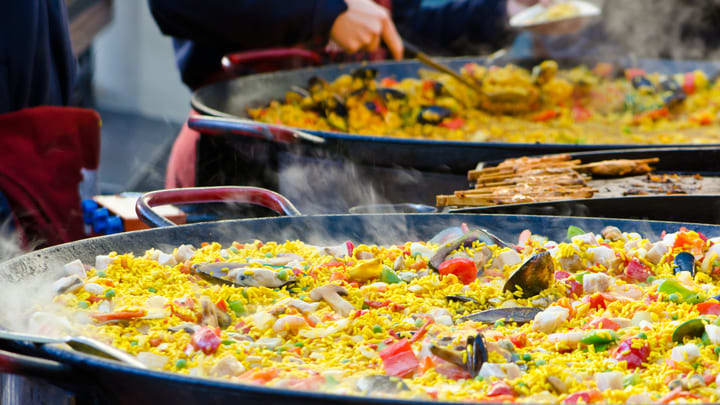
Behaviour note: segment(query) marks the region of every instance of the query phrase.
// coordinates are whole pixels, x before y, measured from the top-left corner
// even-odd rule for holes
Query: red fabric
[[[8,199],[21,228],[21,235],[26,246],[46,246],[84,238],[84,233],[78,186],[82,179],[81,168],[93,170],[98,168],[100,144],[100,116],[92,110],[66,107],[42,106],[0,115],[0,188]]]

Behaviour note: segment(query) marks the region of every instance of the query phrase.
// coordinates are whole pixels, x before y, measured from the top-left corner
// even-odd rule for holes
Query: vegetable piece
[[[400,377],[404,377],[414,372],[420,364],[412,349],[410,341],[403,339],[390,345],[389,345],[378,353],[382,360],[387,375]]]
[[[626,267],[624,273],[627,279],[634,282],[645,282],[650,275],[651,275],[646,265],[645,265],[635,258],[630,261]]]
[[[339,295],[348,295],[347,290],[343,287],[333,284],[328,284],[323,286],[315,288],[310,294],[310,298],[315,301],[324,300],[332,307],[334,311],[344,317],[348,315],[356,309],[347,301]]]
[[[475,264],[472,260],[465,258],[455,258],[442,262],[437,271],[442,275],[454,274],[463,284],[471,284],[477,277],[477,269]]]
[[[397,273],[390,268],[386,266],[382,266],[382,270],[380,276],[380,281],[390,284],[399,283],[401,282],[401,280],[398,276]]]
[[[560,115],[557,111],[551,109],[549,110],[542,111],[538,113],[537,113],[532,116],[532,120],[536,122],[543,122],[548,121],[557,117]]]
[[[696,305],[696,308],[700,314],[705,315],[720,315],[720,303],[712,301],[706,301]]]
[[[99,322],[105,322],[119,320],[127,320],[131,319],[140,318],[146,315],[148,313],[144,310],[135,310],[133,311],[121,311],[109,313],[95,313],[90,315],[93,319]]]
[[[607,303],[617,300],[611,295],[603,293],[596,293],[591,296],[587,296],[583,298],[583,302],[589,302],[591,309],[603,308],[603,309],[607,308]]]
[[[234,312],[237,317],[239,317],[245,314],[245,308],[241,300],[237,300],[229,303],[229,308]]]
[[[572,225],[568,227],[566,239],[567,238],[569,240],[576,236],[582,235],[586,233],[585,231],[578,227],[573,225]]]
[[[703,320],[699,318],[695,318],[684,322],[679,325],[674,331],[672,335],[672,340],[677,343],[682,343],[684,338],[687,337],[693,338],[696,337],[701,337],[705,329],[705,324]]]
[[[600,329],[595,332],[591,333],[579,341],[582,343],[588,345],[592,345],[596,347],[602,347],[602,346],[613,342],[617,340],[618,338],[617,334],[613,330],[607,329]]]
[[[590,390],[580,391],[572,394],[565,398],[562,404],[575,404],[581,401],[581,400],[585,403],[589,403],[597,401],[603,398],[602,394],[598,390],[592,389]]]
[[[383,267],[381,258],[375,258],[373,259],[359,263],[349,270],[349,278],[353,280],[362,282],[371,280],[379,278]]]
[[[628,369],[634,369],[642,366],[642,365],[647,359],[650,353],[650,350],[646,340],[639,337],[632,337],[622,341],[613,354],[613,358],[619,361],[625,361]]]
[[[493,397],[497,396],[504,395],[514,396],[515,394],[514,390],[507,383],[503,381],[494,382],[488,391],[487,396],[489,397]]]
[[[678,294],[684,302],[692,303],[696,303],[702,300],[701,296],[693,291],[685,287],[677,281],[670,279],[665,279],[658,287],[658,292],[668,295],[668,296],[674,293]]]
[[[218,329],[205,326],[198,329],[193,335],[191,339],[191,343],[194,348],[201,351],[206,354],[211,354],[215,352],[221,343],[219,328]]]
[[[622,327],[616,322],[608,318],[602,317],[601,318],[597,318],[590,322],[589,327],[596,329],[608,329],[616,331]]]

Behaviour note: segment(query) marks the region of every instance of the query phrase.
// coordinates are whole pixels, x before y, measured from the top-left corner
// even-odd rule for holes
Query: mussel
[[[662,91],[662,95],[663,101],[666,105],[671,106],[678,103],[682,101],[686,98],[686,94],[678,82],[671,78],[664,78],[660,83],[660,88]]]
[[[447,108],[439,106],[426,106],[421,109],[417,116],[417,122],[423,124],[429,124],[436,125],[442,122],[446,118],[450,117],[452,114],[451,110]]]
[[[511,245],[484,229],[476,229],[450,242],[446,243],[438,249],[432,257],[429,262],[430,267],[437,270],[441,264],[451,252],[461,247],[471,247],[473,242],[478,241],[483,242],[488,245],[492,245],[494,244],[503,247],[509,247]]]
[[[643,91],[654,92],[655,88],[653,84],[646,76],[642,75],[636,75],[631,79],[631,83],[636,90]]]
[[[476,377],[482,367],[483,363],[488,362],[488,352],[484,341],[481,334],[477,334],[474,336],[468,336],[466,341],[464,353],[454,350],[432,344],[429,350],[435,355],[466,370],[472,377]]]
[[[407,95],[403,92],[399,90],[391,88],[383,88],[385,87],[376,89],[377,94],[385,101],[388,102],[392,100],[402,100],[407,98]]]
[[[673,263],[674,267],[673,268],[675,274],[685,271],[690,272],[691,276],[694,276],[695,272],[695,261],[694,257],[691,253],[685,252],[679,252],[675,257]]]
[[[308,81],[308,89],[311,93],[315,93],[323,89],[328,86],[328,82],[325,80],[317,76],[312,76]]]
[[[510,307],[508,308],[495,308],[467,315],[458,318],[457,323],[460,323],[470,321],[492,324],[499,320],[503,320],[507,322],[525,323],[533,320],[538,313],[542,311],[542,309],[533,307]]]
[[[461,302],[466,303],[471,302],[475,304],[480,305],[480,302],[475,299],[474,298],[462,295],[449,295],[445,297],[448,301]]]
[[[354,78],[364,80],[374,80],[377,76],[377,70],[372,68],[360,68],[356,69],[351,72],[351,76]]]
[[[364,104],[367,109],[372,112],[377,114],[381,114],[382,112],[379,107],[379,105],[372,101],[366,101]]]
[[[554,278],[554,266],[550,252],[542,252],[534,255],[527,260],[509,277],[504,286],[503,291],[509,291],[514,293],[519,287],[522,291],[521,298],[528,298],[538,294],[551,286]]]
[[[684,322],[677,327],[674,331],[672,335],[672,341],[678,343],[682,343],[684,338],[687,337],[693,338],[697,337],[701,337],[705,331],[705,323],[703,319],[699,318],[695,318]]]

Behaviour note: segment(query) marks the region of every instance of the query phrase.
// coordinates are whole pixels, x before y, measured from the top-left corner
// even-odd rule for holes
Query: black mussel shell
[[[554,278],[554,266],[550,252],[542,252],[536,254],[531,257],[516,270],[509,278],[505,284],[503,291],[509,291],[514,293],[520,287],[522,290],[521,298],[530,298],[538,294],[552,285]]]
[[[351,74],[352,77],[364,80],[372,80],[376,78],[377,74],[377,70],[372,68],[360,68],[352,71]]]
[[[542,311],[542,309],[533,307],[510,307],[508,308],[495,308],[463,316],[457,319],[457,323],[460,323],[470,321],[492,324],[499,320],[505,320],[506,322],[525,323],[533,320],[538,313]]]
[[[646,76],[642,75],[635,75],[631,80],[631,82],[634,88],[639,90],[643,89],[647,89],[653,91],[654,91],[654,86],[652,83]]]
[[[695,261],[694,257],[691,253],[687,252],[679,252],[675,257],[673,262],[674,264],[674,274],[678,274],[679,272],[686,271],[690,272],[693,277],[695,274]]]
[[[428,106],[422,108],[418,114],[417,118],[417,122],[423,124],[431,124],[435,125],[440,123],[446,118],[450,117],[453,113],[447,108],[439,106]]]
[[[407,98],[407,95],[403,92],[399,90],[391,88],[378,88],[376,93],[386,101],[395,100],[402,100]]]
[[[462,295],[449,295],[445,297],[448,301],[461,302],[467,303],[470,302],[474,303],[479,305],[480,303],[475,299],[474,298]]]

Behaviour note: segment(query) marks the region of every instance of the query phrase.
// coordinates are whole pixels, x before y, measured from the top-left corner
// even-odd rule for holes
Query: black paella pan
[[[427,239],[442,229],[462,223],[489,228],[504,240],[514,240],[524,228],[557,239],[563,239],[569,225],[579,226],[588,231],[598,232],[607,225],[614,225],[625,231],[634,231],[656,239],[662,231],[673,232],[685,224],[664,222],[578,218],[494,215],[421,214],[300,216],[291,203],[278,194],[256,188],[211,188],[186,191],[170,190],[151,193],[142,199],[150,205],[211,201],[219,199],[260,204],[290,216],[258,219],[235,220],[152,229],[83,240],[36,251],[0,264],[0,298],[21,295],[32,296],[34,290],[27,288],[36,280],[51,273],[57,268],[75,259],[89,262],[97,255],[112,251],[141,253],[152,247],[175,246],[185,243],[198,245],[204,241],[215,241],[225,244],[235,241],[302,239],[311,242],[335,242],[349,240],[367,243],[390,243]],[[253,386],[163,372],[139,369],[109,360],[51,346],[38,346],[16,341],[3,341],[0,353],[0,371],[45,378],[54,383],[78,393],[78,403],[159,404],[179,400],[187,404],[326,404],[333,403],[356,404],[364,403],[393,404],[426,403],[339,395]],[[710,237],[720,236],[720,225],[685,225]],[[159,226],[169,223],[142,206],[139,213],[149,222]],[[8,306],[2,316],[8,316]]]
[[[448,189],[459,189],[465,186],[465,175],[477,162],[529,155],[641,147],[648,145],[592,144],[557,144],[447,141],[369,136],[335,132],[306,130],[300,135],[293,129],[271,128],[247,118],[247,109],[267,105],[272,99],[282,99],[291,86],[305,87],[310,78],[316,76],[329,81],[360,68],[377,69],[377,77],[418,77],[418,70],[425,67],[416,61],[337,65],[248,76],[212,84],[197,90],[192,97],[192,108],[203,115],[190,117],[189,125],[203,134],[198,142],[196,184],[202,186],[244,184],[261,186],[279,191],[294,200],[304,202],[314,195],[335,196],[335,200],[327,199],[318,207],[306,204],[301,206],[304,212],[326,213],[345,212],[352,206],[370,203],[395,203],[412,202],[432,204],[432,197],[420,201],[415,193],[419,186],[431,191],[427,195],[432,196]],[[612,61],[617,67],[639,67],[649,71],[669,74],[701,69],[712,78],[720,69],[717,63],[694,61],[637,60],[626,58]],[[286,174],[304,166],[307,177],[325,173],[322,186],[310,182],[302,188],[296,187]],[[492,60],[493,65],[516,64],[525,67],[532,67],[541,61],[536,59],[497,58]],[[483,58],[464,58],[441,59],[445,64],[457,70],[468,62],[487,63]],[[362,183],[372,190],[376,197],[373,201],[362,197],[367,193],[350,192],[342,185]],[[584,64],[591,67],[599,61],[590,59],[558,60],[562,68]],[[652,145],[669,148],[689,145]]]

